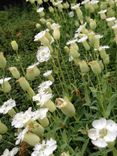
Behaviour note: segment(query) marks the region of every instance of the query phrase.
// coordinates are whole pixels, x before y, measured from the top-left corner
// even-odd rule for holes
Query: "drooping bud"
[[[56,99],[56,103],[58,108],[61,109],[62,112],[67,116],[71,117],[75,116],[75,108],[73,104],[69,101],[67,97],[64,97],[64,99],[62,98],[58,98]]]
[[[97,60],[89,62],[89,64],[93,72],[93,73],[97,75],[101,73],[102,71],[101,67],[98,61]]]
[[[79,61],[79,66],[82,74],[87,74],[85,73],[89,72],[89,70],[90,70],[88,65],[86,61],[82,60],[84,61]]]
[[[0,121],[0,134],[5,134],[8,130],[7,126]]]
[[[7,64],[6,58],[4,56],[2,52],[0,52],[0,68],[4,69],[6,66],[6,62]]]
[[[20,78],[20,74],[17,68],[15,67],[9,67],[9,70],[14,78],[16,79]]]
[[[36,134],[29,132],[25,134],[23,141],[24,141],[29,144],[29,145],[34,146],[40,142],[40,140],[39,136],[36,135]]]
[[[11,45],[14,51],[18,51],[18,45],[16,41],[14,39],[12,42],[11,40]]]

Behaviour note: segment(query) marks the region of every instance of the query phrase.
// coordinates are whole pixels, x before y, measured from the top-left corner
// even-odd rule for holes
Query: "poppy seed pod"
[[[5,134],[8,130],[7,126],[0,121],[0,134]]]
[[[29,132],[25,134],[23,141],[24,141],[29,144],[29,145],[34,146],[40,142],[40,140],[39,136],[36,135],[36,134]]]
[[[59,109],[61,109],[61,110],[66,116],[71,117],[75,116],[75,108],[73,104],[69,101],[67,97],[64,97],[64,99],[62,98],[57,98],[56,100],[56,104]]]
[[[26,79],[25,77],[21,77],[16,81],[19,82],[21,88],[25,91],[26,91],[30,88],[30,84],[29,83]]]
[[[20,74],[17,68],[15,67],[9,67],[9,71],[10,71],[13,77],[13,78],[17,79],[20,78]]]
[[[18,45],[16,41],[14,39],[12,42],[11,40],[11,45],[13,50],[16,51],[18,51]]]
[[[6,58],[4,56],[2,52],[0,52],[0,68],[4,69],[6,66],[6,62],[7,64]]]
[[[101,73],[102,71],[101,67],[98,61],[97,60],[89,62],[89,64],[93,72],[93,73],[97,75]]]

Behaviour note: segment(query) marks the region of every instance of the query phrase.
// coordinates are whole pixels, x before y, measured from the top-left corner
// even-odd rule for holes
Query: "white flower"
[[[74,17],[74,12],[72,11],[71,10],[68,14],[70,18]]]
[[[19,148],[15,147],[10,151],[8,150],[10,149],[5,149],[5,150],[1,156],[15,156],[19,150]]]
[[[47,116],[48,109],[46,108],[42,108],[38,110],[36,110],[36,111],[32,113],[32,120],[43,119]]]
[[[0,108],[0,113],[7,114],[5,113],[9,113],[7,112],[12,109],[12,108],[16,106],[16,104],[15,100],[11,99],[10,99],[5,102],[3,104]]]
[[[46,71],[43,75],[45,77],[47,77],[52,74],[52,70],[50,70]]]
[[[32,69],[36,66],[39,65],[39,62],[35,63],[34,64],[27,67],[27,69]]]
[[[54,6],[57,6],[63,2],[63,0],[59,0],[59,1],[53,3]]]
[[[30,119],[31,121],[32,116],[32,112],[30,107],[27,111],[18,113],[14,116],[12,122],[12,126],[14,126],[16,128],[23,128]]]
[[[37,11],[38,13],[43,12],[44,8],[42,7],[38,8]]]
[[[33,101],[37,101],[38,103],[36,104],[42,106],[47,102],[53,97],[52,93],[42,92],[40,92],[40,93],[34,96],[33,97]]]
[[[79,9],[80,4],[81,3],[77,4],[71,7],[71,9],[76,10],[78,7]]]
[[[108,17],[110,18],[106,18],[107,23],[108,22],[117,20],[116,19],[115,17]]]
[[[29,130],[27,126],[26,128],[19,133],[17,137],[17,139],[15,143],[17,145],[21,142],[23,141],[25,135],[28,131]]]
[[[101,119],[93,121],[92,126],[94,127],[88,131],[88,135],[94,145],[100,148],[104,148],[104,147],[108,146],[109,141],[110,142],[114,142],[117,136],[117,124],[112,120],[106,120],[105,118],[101,118]]]
[[[45,31],[41,31],[41,32],[34,36],[34,41],[38,41],[39,40],[43,37],[45,36],[46,30]]]
[[[58,23],[54,23],[51,25],[51,29],[56,30],[54,29],[59,29],[61,27]]]
[[[50,59],[51,56],[49,48],[46,46],[42,46],[38,49],[37,54],[36,56],[39,63],[46,62]]]
[[[102,14],[107,12],[107,10],[102,10],[98,12],[98,14]]]
[[[0,79],[0,84],[4,84],[3,83],[10,80],[11,78],[12,77],[8,77],[6,78]]]
[[[81,43],[87,40],[89,38],[86,36],[84,36],[78,40],[78,43]]]
[[[53,155],[53,153],[56,149],[57,148],[56,141],[51,138],[51,139],[46,141],[44,140],[43,139],[42,144],[37,144],[34,149],[34,152],[30,155],[33,156],[50,156],[52,153]]]
[[[77,33],[83,32],[81,31],[86,27],[87,23],[85,22],[84,24],[80,25],[80,27],[76,30],[76,34]]]
[[[72,39],[74,40],[69,40],[66,44],[66,45],[70,45],[77,42],[77,39]]]
[[[45,81],[41,83],[38,87],[38,93],[46,91],[53,83],[52,81],[48,80],[49,81]]]

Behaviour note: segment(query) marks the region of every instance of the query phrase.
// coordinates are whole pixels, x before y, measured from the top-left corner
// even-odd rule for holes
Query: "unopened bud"
[[[67,116],[72,117],[75,115],[75,108],[73,104],[69,101],[67,97],[63,98],[65,99],[59,98],[56,99],[56,103],[58,108],[62,110],[61,111]]]
[[[82,60],[84,61],[79,61],[79,65],[81,72],[81,73],[85,74],[86,73],[90,71],[88,70],[90,70],[88,65],[86,61]]]
[[[49,121],[47,117],[46,117],[42,119],[39,119],[40,124],[44,127],[47,127],[49,125]]]
[[[0,121],[0,134],[3,134],[7,132],[8,130],[7,126]]]
[[[56,109],[56,107],[54,103],[50,100],[44,104],[44,107],[49,109],[50,112],[54,112]]]
[[[9,70],[14,78],[16,79],[20,78],[20,74],[16,67],[10,67]]]
[[[21,88],[25,91],[26,91],[30,88],[30,84],[29,83],[26,79],[25,77],[22,77],[18,79],[17,82],[19,82]]]
[[[93,72],[93,73],[97,75],[101,73],[102,71],[101,67],[98,61],[93,61],[89,62],[89,64]]]
[[[0,52],[0,68],[4,69],[6,66],[6,62],[7,64],[6,58],[4,56],[2,52]]]
[[[39,144],[40,140],[40,139],[36,134],[29,132],[25,134],[23,141],[24,141],[29,144],[29,145],[34,146],[37,144]]]
[[[14,39],[11,43],[11,45],[14,51],[18,51],[18,45],[16,41]]]

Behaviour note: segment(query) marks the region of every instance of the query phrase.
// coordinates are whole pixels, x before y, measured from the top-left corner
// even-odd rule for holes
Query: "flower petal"
[[[92,124],[93,127],[97,129],[101,129],[105,128],[106,124],[106,119],[104,118],[102,118],[98,120],[94,120]]]
[[[108,131],[106,136],[104,138],[105,141],[108,142],[114,142],[117,136],[117,133],[116,132],[112,132]]]
[[[107,122],[106,129],[110,131],[116,131],[117,133],[117,124],[112,120],[107,120]]]
[[[90,139],[95,140],[99,138],[99,131],[93,128],[88,131],[88,135]]]
[[[92,143],[96,146],[100,148],[104,148],[108,145],[107,144],[104,139],[101,139],[101,138],[97,140],[92,140]]]

